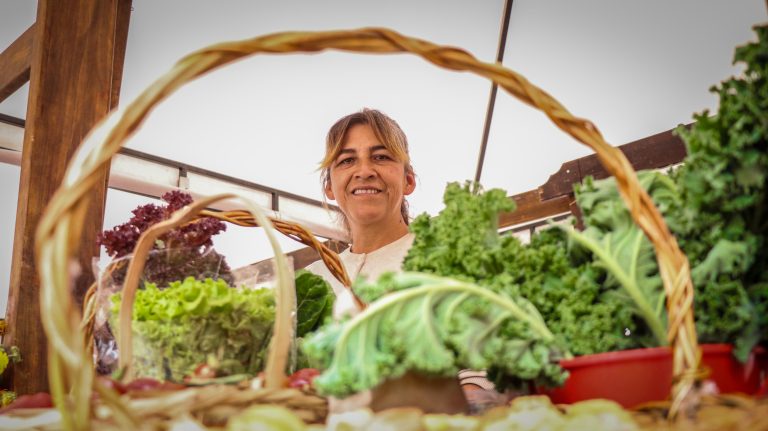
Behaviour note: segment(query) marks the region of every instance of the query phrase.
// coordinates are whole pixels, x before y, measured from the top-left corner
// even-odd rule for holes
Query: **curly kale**
[[[512,210],[513,203],[503,190],[495,189],[484,192],[467,182],[463,186],[453,183],[448,185],[444,198],[445,208],[436,217],[420,216],[410,226],[417,237],[403,264],[405,270],[426,272],[468,280],[511,297],[524,297],[538,309],[546,323],[574,354],[578,355],[639,347],[648,343],[641,325],[621,297],[607,295],[604,288],[605,272],[591,263],[591,259],[583,251],[570,249],[564,234],[556,229],[546,230],[533,236],[530,244],[524,245],[514,236],[497,233],[498,212]],[[624,335],[628,329],[632,336]]]
[[[310,337],[302,346],[308,356],[325,370],[314,382],[320,392],[341,397],[377,386],[385,380],[399,377],[409,370],[436,376],[454,376],[463,368],[487,369],[502,387],[524,388],[528,382],[549,386],[562,384],[567,374],[557,365],[563,354],[554,337],[534,307],[522,298],[511,298],[467,282],[420,273],[389,274],[383,275],[379,282],[387,286],[382,290],[378,283],[357,285],[355,290],[365,297],[377,296],[384,290],[391,291],[380,297],[360,314],[345,322],[326,325]]]
[[[403,263],[403,268],[412,271],[421,271],[473,281],[487,280],[502,272],[502,261],[500,257],[504,245],[497,231],[499,211],[512,211],[515,206],[502,189],[493,189],[482,193],[467,181],[463,186],[458,183],[447,184],[443,200],[445,207],[436,218],[425,213],[416,217],[410,225],[410,229],[415,235],[414,243]]]
[[[731,78],[712,88],[720,100],[717,114],[711,115],[707,110],[695,116],[696,122],[689,131],[681,127],[677,131],[686,144],[688,153],[684,164],[672,174],[678,186],[683,205],[672,213],[673,228],[683,250],[690,259],[694,281],[697,329],[703,340],[713,342],[736,342],[739,357],[743,360],[758,341],[768,342],[768,304],[768,203],[766,199],[768,174],[768,26],[756,26],[757,41],[735,49],[734,63],[741,63],[746,66],[742,76]]]

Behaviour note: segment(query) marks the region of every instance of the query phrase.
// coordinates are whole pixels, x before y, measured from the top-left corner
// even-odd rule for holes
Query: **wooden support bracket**
[[[32,55],[32,48],[35,35],[35,25],[33,24],[23,33],[7,48],[0,55],[0,102],[2,102],[29,81]]]

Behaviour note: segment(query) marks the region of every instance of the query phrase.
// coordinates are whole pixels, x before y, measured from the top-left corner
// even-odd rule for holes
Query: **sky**
[[[260,56],[240,61],[188,84],[159,106],[127,147],[319,200],[323,198],[316,166],[322,157],[325,133],[337,118],[365,107],[378,108],[397,120],[409,138],[412,161],[419,179],[415,193],[409,198],[412,214],[439,212],[445,183],[474,178],[491,84],[482,77],[440,69],[412,55],[363,55],[323,53],[310,55]],[[503,64],[549,92],[574,114],[592,120],[611,144],[619,145],[691,122],[693,113],[716,107],[716,98],[707,91],[710,86],[740,71],[731,64],[734,47],[755,38],[750,26],[767,21],[765,0],[650,0],[639,2],[608,0],[516,0],[513,5]],[[381,26],[441,44],[461,47],[483,61],[494,62],[504,0],[346,1],[244,1],[134,0],[120,100],[127,104],[184,55],[211,44],[289,30],[326,30]],[[539,187],[565,162],[591,152],[553,126],[543,114],[499,92],[481,182],[487,188],[502,187],[511,195]],[[10,261],[18,184],[19,167],[0,164],[0,298],[4,299],[10,276]],[[6,0],[0,2],[0,49],[4,49],[35,20],[36,1]],[[253,247],[260,234],[232,228],[215,241],[234,267],[264,258],[264,248]],[[110,190],[105,217],[105,228],[126,221],[132,208],[148,199]],[[25,118],[27,87],[0,104],[0,113]],[[286,249],[299,247],[285,240]]]

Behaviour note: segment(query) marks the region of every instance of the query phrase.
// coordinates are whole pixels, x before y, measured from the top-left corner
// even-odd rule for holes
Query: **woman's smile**
[[[356,196],[371,196],[380,194],[382,191],[381,189],[369,187],[358,187],[360,188],[355,188],[352,190],[352,194]]]

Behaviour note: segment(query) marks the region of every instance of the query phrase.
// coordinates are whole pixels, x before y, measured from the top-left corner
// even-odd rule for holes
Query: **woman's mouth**
[[[374,195],[382,192],[380,191],[382,190],[375,188],[369,187],[366,187],[362,188],[357,188],[353,189],[352,194],[357,196],[358,195]]]

